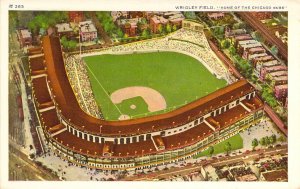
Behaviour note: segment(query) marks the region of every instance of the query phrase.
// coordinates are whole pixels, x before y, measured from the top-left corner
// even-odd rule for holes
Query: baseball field
[[[86,66],[95,98],[106,120],[132,119],[171,111],[226,86],[226,81],[218,79],[206,69],[204,65],[196,59],[187,55],[175,52],[152,52],[150,53],[138,53],[117,55],[115,54],[108,54],[84,57],[83,59],[86,64]]]

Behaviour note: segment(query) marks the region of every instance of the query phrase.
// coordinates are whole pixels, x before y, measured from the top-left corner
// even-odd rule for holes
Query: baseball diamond
[[[175,52],[140,52],[142,53],[122,54],[115,55],[113,54],[106,54],[95,56],[87,56],[83,57],[88,73],[94,95],[99,106],[106,120],[117,120],[121,114],[125,114],[135,118],[164,113],[173,110],[198,99],[227,85],[225,79],[218,79],[212,74],[196,59],[187,55]],[[133,87],[138,86],[148,88],[148,91],[143,92],[142,88],[139,89],[140,93],[135,96],[142,96],[149,108],[144,109],[145,102],[131,98],[127,98],[131,103],[136,104],[137,109],[133,110],[125,106],[126,102],[122,102],[114,103],[110,97],[114,92],[120,90],[119,95],[127,95],[125,91],[127,87]],[[156,100],[156,108],[151,108],[148,103]],[[141,93],[148,94],[148,98]],[[132,88],[131,92],[137,91]]]

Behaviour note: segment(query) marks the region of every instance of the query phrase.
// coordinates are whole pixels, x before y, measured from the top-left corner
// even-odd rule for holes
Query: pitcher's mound
[[[122,115],[117,119],[122,120],[127,120],[131,118],[127,115],[123,115],[125,114]]]
[[[136,109],[136,105],[133,104],[129,107],[132,109]]]

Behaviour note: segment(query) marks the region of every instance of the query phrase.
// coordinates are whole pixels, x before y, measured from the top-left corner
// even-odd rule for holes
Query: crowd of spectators
[[[91,84],[90,84],[87,72],[85,63],[80,59],[78,55],[73,55],[75,56],[70,56],[66,58],[65,65],[66,71],[69,78],[69,81],[71,85],[78,102],[83,111],[93,116],[98,118],[103,119],[103,116],[97,104],[92,91]]]
[[[182,53],[187,54],[197,59],[206,66],[207,69],[214,74],[219,78],[226,79],[226,75],[227,73],[225,68],[221,61],[217,57],[210,48],[207,40],[203,32],[197,32],[189,30],[183,28],[171,34],[166,37],[147,40],[131,43],[123,45],[116,46],[98,51],[90,51],[82,56],[88,56],[104,54],[121,54],[139,52],[167,51],[173,51]]]

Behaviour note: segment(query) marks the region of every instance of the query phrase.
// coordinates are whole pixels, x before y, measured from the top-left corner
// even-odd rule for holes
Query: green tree
[[[145,18],[141,18],[141,24],[147,24],[147,19]]]
[[[226,40],[222,40],[221,43],[221,47],[224,49],[226,49],[230,47],[230,40],[228,39],[224,39]]]
[[[253,34],[254,37],[257,41],[262,42],[263,42],[263,38],[261,34],[257,31],[256,30]]]
[[[163,30],[163,28],[161,24],[160,24],[157,29],[157,32],[160,34],[162,34]]]
[[[236,29],[244,29],[246,26],[247,25],[243,22],[239,23],[234,23],[232,28],[235,30]]]
[[[225,152],[226,150],[227,156],[229,153],[232,149],[232,147],[230,143],[228,142],[227,142],[224,147]]]
[[[170,24],[168,23],[166,26],[166,33],[171,33],[172,32],[172,28]]]
[[[177,30],[177,26],[174,24],[172,27],[172,31],[176,31]]]
[[[120,38],[122,38],[124,35],[123,31],[119,28],[117,30],[117,36]]]
[[[77,44],[77,41],[71,40],[70,41],[68,40],[67,39],[64,35],[61,39],[61,45],[62,45],[64,49],[69,50],[74,50],[77,46],[78,42]]]
[[[261,146],[265,146],[266,145],[266,141],[264,136],[263,138],[261,138],[259,142]]]
[[[77,46],[77,42],[73,40],[72,40],[68,42],[68,49],[70,50],[74,50]]]
[[[281,135],[278,137],[278,141],[281,142],[281,143],[286,141],[286,138],[282,135]]]
[[[258,140],[256,138],[252,140],[252,143],[253,151],[257,145],[258,147]]]
[[[214,148],[215,147],[211,146],[208,148],[208,152],[211,157],[214,152]]]
[[[195,12],[191,12],[187,11],[188,12],[184,12],[184,14],[185,18],[190,19],[196,20],[197,18]]]
[[[270,51],[273,53],[271,54],[277,55],[278,53],[278,49],[276,45],[273,45],[270,49]]]
[[[271,143],[270,139],[267,135],[265,138],[266,147],[267,145],[268,147]]]
[[[272,134],[270,138],[269,137],[270,141],[271,145],[272,144],[276,143],[277,139],[277,136],[274,134]]]
[[[149,33],[148,29],[144,29],[142,32],[142,37],[147,38],[149,37]]]
[[[231,45],[229,48],[229,53],[232,57],[233,56],[236,54],[236,50],[234,46]]]

